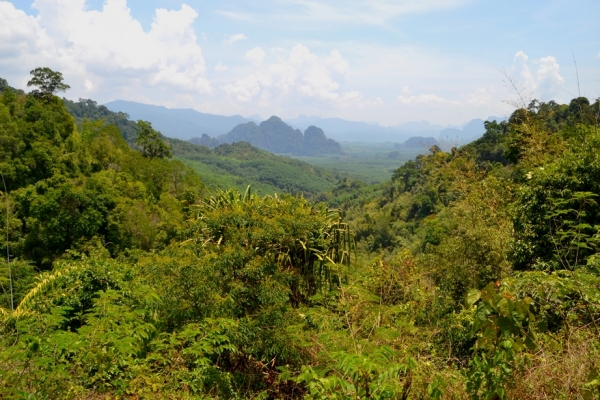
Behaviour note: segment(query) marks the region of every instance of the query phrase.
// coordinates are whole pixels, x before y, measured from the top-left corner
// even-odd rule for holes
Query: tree
[[[141,149],[144,156],[149,158],[160,157],[158,158],[172,157],[172,155],[169,147],[160,137],[160,133],[153,129],[150,122],[138,120],[137,125],[138,130],[137,134],[137,138],[135,142]]]
[[[64,92],[71,87],[64,83],[63,80],[62,73],[54,71],[47,67],[42,68],[37,68],[31,71],[32,79],[27,84],[28,87],[33,86],[39,87],[31,92],[32,96],[48,100],[57,92]]]

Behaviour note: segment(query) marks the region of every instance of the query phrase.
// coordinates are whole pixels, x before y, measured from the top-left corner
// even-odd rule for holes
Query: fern
[[[19,318],[31,313],[38,299],[42,296],[50,291],[53,287],[64,279],[68,278],[72,273],[81,269],[82,265],[77,265],[73,266],[68,266],[50,273],[44,273],[37,277],[38,283],[25,295],[16,308],[12,311],[8,311],[0,307],[0,315],[4,318]]]

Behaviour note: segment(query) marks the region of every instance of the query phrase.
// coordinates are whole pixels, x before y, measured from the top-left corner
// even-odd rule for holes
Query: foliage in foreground
[[[128,146],[117,127],[97,120],[76,125],[58,97],[14,92],[6,89],[0,105],[0,166],[4,181],[0,210],[1,245],[9,251],[0,265],[0,398],[146,398],[487,399],[598,398],[600,394],[600,225],[598,209],[600,162],[599,104],[576,98],[568,105],[535,102],[515,112],[507,123],[489,122],[484,137],[448,154],[436,148],[397,169],[389,182],[376,189],[352,184],[339,185],[341,212],[291,195],[260,196],[228,189],[207,197],[197,176],[178,162],[165,159],[167,147],[144,147],[143,140],[162,140],[150,130],[140,138],[141,152]],[[244,151],[225,147],[222,151]]]

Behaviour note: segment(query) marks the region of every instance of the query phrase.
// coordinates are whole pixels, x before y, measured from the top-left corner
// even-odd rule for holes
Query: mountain
[[[394,128],[405,131],[405,130],[410,131],[430,131],[441,130],[445,128],[441,125],[437,124],[432,124],[424,119],[420,121],[411,121],[394,126]]]
[[[386,141],[397,142],[405,139],[411,136],[413,132],[408,132],[390,127],[383,127],[377,124],[373,124],[357,121],[349,121],[338,118],[330,118],[308,117],[301,115],[300,117],[285,121],[295,128],[303,130],[307,129],[311,125],[318,126],[323,129],[327,133],[329,137],[336,140],[351,141],[386,142]]]
[[[245,118],[239,115],[229,116],[225,116],[203,113],[190,109],[170,109],[162,106],[158,106],[128,101],[116,100],[105,105],[108,109],[114,112],[123,112],[129,115],[132,120],[143,120],[151,122],[154,128],[162,132],[165,136],[184,140],[188,140],[195,137],[199,137],[203,134],[207,134],[213,137],[226,133],[233,129],[237,125],[252,121],[252,118]]]
[[[433,146],[438,144],[437,140],[433,137],[428,137],[416,136],[408,139],[402,144],[395,144],[394,149],[409,148],[421,148],[426,150]]]
[[[189,142],[194,144],[197,145],[208,147],[212,149],[213,149],[221,144],[216,138],[211,137],[206,134],[202,134],[201,138],[195,137],[193,138],[188,140]]]
[[[470,121],[463,126],[462,129],[454,128],[448,128],[440,131],[438,136],[440,142],[450,145],[461,145],[466,144],[483,136],[485,132],[484,120],[479,118]],[[502,117],[491,116],[486,119],[486,121],[498,121],[498,122],[506,120],[506,118]]]
[[[474,119],[466,123],[460,128],[445,128],[441,125],[431,123],[425,120],[408,122],[390,127],[384,127],[379,124],[345,120],[338,118],[322,118],[315,116],[301,115],[297,118],[284,120],[293,127],[303,130],[310,125],[316,125],[325,130],[331,138],[340,141],[391,142],[397,143],[402,142],[412,137],[439,137],[441,141],[467,143],[482,136],[485,131],[482,119]],[[495,120],[500,121],[507,118],[487,117],[489,121]]]
[[[254,146],[274,153],[300,155],[333,154],[339,154],[342,152],[340,144],[326,137],[323,129],[313,126],[308,126],[303,134],[299,129],[295,129],[284,122],[278,116],[273,116],[267,120],[262,122],[258,125],[254,122],[250,122],[238,125],[225,135],[219,136],[218,140],[223,143],[247,142]]]
[[[323,154],[341,154],[342,152],[341,145],[332,139],[328,139],[325,135],[324,131],[320,128],[315,126],[309,126],[304,133],[304,154],[308,155]]]

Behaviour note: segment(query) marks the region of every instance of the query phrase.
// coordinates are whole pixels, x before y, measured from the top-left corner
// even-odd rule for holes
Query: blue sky
[[[512,83],[524,98],[567,102],[578,93],[573,53],[577,62],[581,94],[593,99],[600,97],[600,1],[422,0],[341,1],[277,0],[249,1],[103,0],[0,0],[0,75],[15,86],[25,88],[29,70],[43,65],[61,71],[72,88],[65,97],[95,99],[100,103],[122,99],[229,115],[236,114],[293,118],[301,114],[379,122],[385,126],[424,119],[441,124],[459,124],[474,118],[508,114],[520,100]]]

